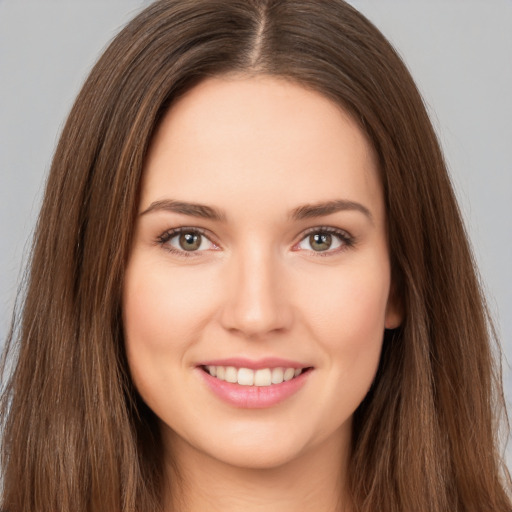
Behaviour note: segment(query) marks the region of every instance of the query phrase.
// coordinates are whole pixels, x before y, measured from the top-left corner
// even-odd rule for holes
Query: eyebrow
[[[369,209],[360,203],[348,200],[339,199],[335,200],[313,204],[308,204],[297,207],[291,213],[291,218],[295,220],[300,220],[318,217],[325,216],[341,211],[357,211],[363,213],[373,224],[374,220],[373,217]]]
[[[226,217],[224,213],[216,208],[201,204],[166,199],[151,203],[147,209],[140,213],[141,216],[154,211],[167,211],[180,214],[218,221],[225,221]]]
[[[222,222],[226,222],[226,215],[222,210],[203,204],[172,200],[171,198],[152,202],[149,207],[139,214],[142,215],[157,211],[165,211]],[[373,217],[369,209],[360,203],[343,199],[329,201],[312,204],[301,205],[290,212],[290,218],[293,220],[301,220],[318,217],[326,216],[341,211],[357,211],[362,213],[373,223]]]

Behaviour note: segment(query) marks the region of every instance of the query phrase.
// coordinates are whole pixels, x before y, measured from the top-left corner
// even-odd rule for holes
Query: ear
[[[397,292],[395,287],[392,283],[390,290],[386,307],[385,316],[385,329],[395,329],[401,325],[404,317],[402,301]]]

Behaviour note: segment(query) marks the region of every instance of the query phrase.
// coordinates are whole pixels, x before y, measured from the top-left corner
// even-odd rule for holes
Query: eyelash
[[[334,250],[320,251],[309,251],[316,257],[327,257],[344,251],[351,248],[355,245],[355,238],[347,232],[340,229],[327,226],[318,226],[309,229],[302,233],[300,240],[293,245],[294,249],[309,236],[313,234],[328,234],[336,236],[342,244],[341,247]],[[203,229],[195,227],[179,227],[167,231],[158,236],[156,242],[166,250],[180,257],[197,257],[202,251],[187,251],[177,249],[169,245],[169,241],[178,235],[186,233],[194,234],[198,234],[206,238],[212,245],[218,245],[211,240],[211,236]]]
[[[196,227],[181,227],[169,230],[163,233],[157,237],[157,243],[163,247],[166,250],[171,253],[181,257],[194,257],[198,256],[197,252],[203,252],[201,251],[191,251],[179,250],[171,246],[168,242],[176,236],[182,234],[187,233],[194,234],[198,234],[204,237],[208,240],[213,244],[216,245],[211,239],[211,235],[209,235],[206,231]]]
[[[309,251],[316,257],[328,257],[339,253],[351,248],[355,245],[355,238],[346,231],[341,229],[327,226],[311,227],[303,233],[299,241],[293,247],[297,246],[308,237],[313,234],[327,234],[336,236],[341,242],[341,247],[334,250],[320,251]]]

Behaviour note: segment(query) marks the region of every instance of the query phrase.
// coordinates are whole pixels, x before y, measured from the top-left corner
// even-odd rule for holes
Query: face
[[[231,76],[208,79],[191,90],[170,109],[153,139],[145,167],[135,236],[124,284],[123,310],[126,348],[132,378],[142,398],[158,417],[168,449],[178,451],[182,444],[204,457],[238,466],[271,467],[293,461],[323,446],[338,447],[350,439],[352,415],[365,396],[376,373],[385,328],[397,327],[401,318],[390,296],[390,266],[386,235],[384,201],[374,156],[363,134],[347,114],[323,96],[286,81],[272,78]]]

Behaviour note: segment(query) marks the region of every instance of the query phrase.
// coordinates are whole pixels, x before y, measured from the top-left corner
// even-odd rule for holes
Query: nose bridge
[[[291,310],[284,288],[284,281],[285,277],[278,256],[272,249],[261,244],[251,243],[233,255],[230,264],[230,270],[229,289],[224,303],[223,320],[224,325],[227,329],[241,332],[248,336],[261,336],[273,331],[279,331],[289,327],[291,319]]]

